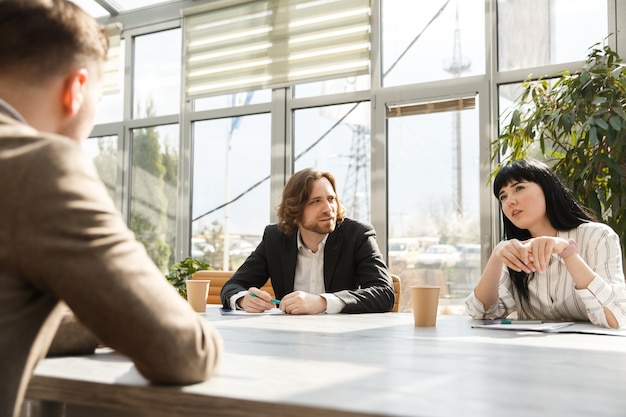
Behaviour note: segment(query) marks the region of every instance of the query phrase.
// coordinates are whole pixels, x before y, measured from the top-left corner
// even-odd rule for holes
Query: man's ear
[[[72,71],[66,78],[63,87],[62,97],[63,99],[63,111],[66,116],[73,116],[79,111],[84,99],[84,88],[88,77],[88,73],[86,69],[83,68]]]

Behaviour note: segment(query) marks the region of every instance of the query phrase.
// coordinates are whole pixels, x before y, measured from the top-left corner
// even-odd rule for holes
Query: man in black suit
[[[395,297],[390,274],[378,247],[373,226],[345,218],[345,209],[340,202],[336,192],[335,177],[330,173],[308,168],[294,174],[284,188],[281,202],[277,209],[279,222],[266,227],[260,244],[224,286],[221,292],[221,300],[224,307],[252,312],[261,312],[276,306],[271,300],[271,295],[260,289],[270,277],[276,297],[280,299],[279,308],[289,314],[348,313],[387,312],[393,307]]]

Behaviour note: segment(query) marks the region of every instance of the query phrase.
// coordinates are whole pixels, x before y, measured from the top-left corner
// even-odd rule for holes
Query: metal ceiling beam
[[[97,3],[113,16],[118,16],[122,9],[114,0],[95,0],[96,4]]]
[[[125,31],[170,21],[181,20],[181,10],[195,5],[207,3],[216,0],[172,0],[152,6],[135,9],[121,9],[118,15],[102,17],[97,19],[101,24],[107,25],[113,23],[121,23]],[[111,0],[97,0],[100,1],[107,1],[111,4]]]

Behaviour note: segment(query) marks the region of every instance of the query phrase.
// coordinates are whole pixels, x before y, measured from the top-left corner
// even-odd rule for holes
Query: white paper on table
[[[222,308],[220,308],[221,315],[239,315],[243,316],[258,315],[284,315],[284,312],[278,308],[274,308],[258,313],[254,313],[248,312],[244,310],[233,310]]]
[[[502,323],[499,320],[492,322],[487,321],[480,324],[473,324],[472,328],[482,328],[504,330],[531,331],[554,332],[574,324],[574,322],[556,322],[534,323],[513,323]]]

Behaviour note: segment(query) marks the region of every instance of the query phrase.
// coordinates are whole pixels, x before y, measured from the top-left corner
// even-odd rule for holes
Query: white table
[[[209,307],[205,316],[220,330],[225,342],[225,354],[217,375],[204,383],[182,387],[151,386],[138,373],[131,362],[111,351],[101,350],[96,355],[44,359],[37,367],[27,395],[31,399],[42,400],[38,415],[91,416],[182,416],[186,417],[205,416],[325,416],[547,416],[626,416],[626,337],[580,334],[559,334],[473,329],[469,317],[439,316],[436,328],[415,328],[409,313],[297,316],[221,316],[216,307]]]

